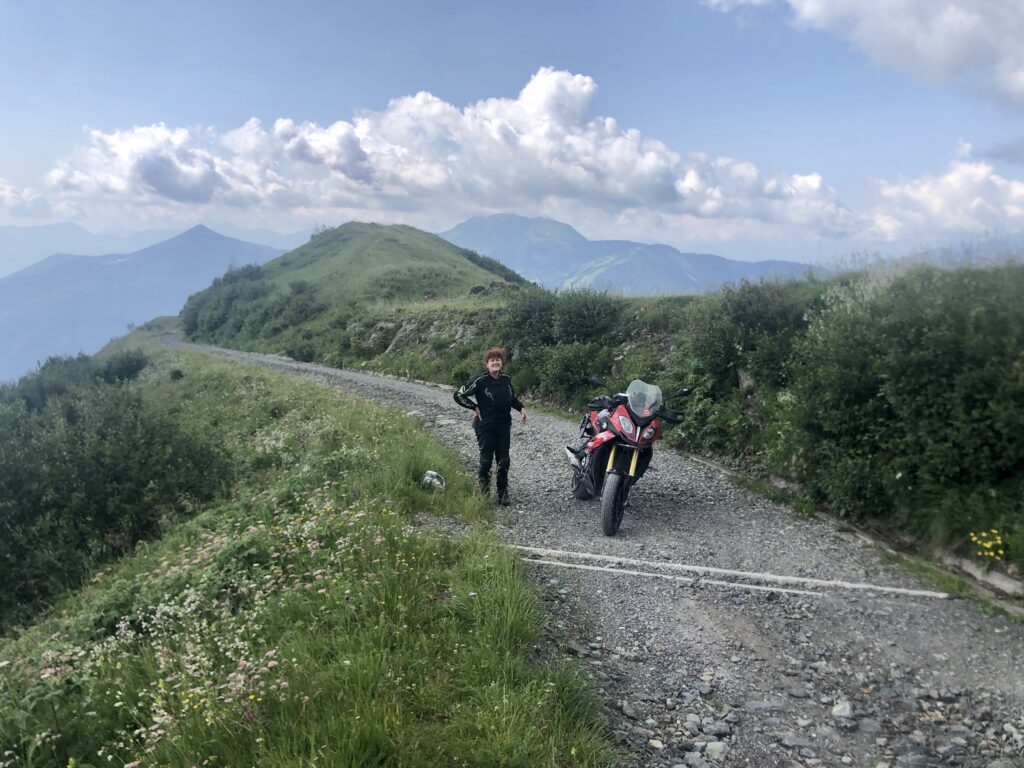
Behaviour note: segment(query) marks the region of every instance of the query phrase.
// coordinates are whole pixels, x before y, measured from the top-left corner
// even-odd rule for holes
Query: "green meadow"
[[[81,374],[79,385],[65,392],[49,391],[41,412],[120,393],[136,398],[140,409],[219,458],[222,486],[203,501],[194,496],[158,501],[156,519],[120,553],[94,549],[94,537],[84,528],[78,545],[92,553],[89,565],[63,586],[50,583],[33,616],[7,623],[0,644],[0,767],[260,766],[601,766],[618,764],[605,737],[595,696],[572,668],[541,653],[544,622],[535,591],[524,579],[517,557],[501,546],[487,525],[490,513],[457,460],[412,420],[337,391],[191,354],[148,350],[145,366],[126,379]],[[418,482],[426,468],[440,471],[448,481],[445,492],[429,491]],[[58,521],[54,549],[74,543],[75,520]],[[28,408],[15,392],[6,392],[5,417]],[[432,522],[443,518],[457,522],[462,534],[443,534]]]

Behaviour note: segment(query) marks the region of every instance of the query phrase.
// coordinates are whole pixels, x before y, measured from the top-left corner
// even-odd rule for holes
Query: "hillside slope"
[[[353,222],[318,234],[308,243],[257,269],[237,269],[190,298],[181,313],[185,332],[188,337],[246,348],[282,352],[297,358],[338,362],[338,356],[356,349],[360,355],[385,351],[395,333],[381,334],[377,325],[391,323],[394,315],[406,316],[425,308],[446,312],[454,307],[480,309],[500,301],[500,295],[511,286],[526,283],[522,278],[497,262],[451,244],[438,237],[407,226],[386,226]]]
[[[123,333],[127,325],[143,323],[155,316],[176,313],[189,295],[234,265],[266,262],[281,251],[225,237],[199,225],[175,237],[131,253],[96,256],[55,255],[16,274],[0,279],[0,336],[6,341],[0,351],[0,381],[17,378],[51,355],[95,352],[113,337]]]
[[[487,265],[478,258],[475,264],[466,250],[452,245],[439,237],[408,226],[352,222],[319,234],[307,243],[268,264],[264,274],[275,284],[282,287],[296,280],[315,282],[333,295],[353,300],[361,299],[455,295],[466,292],[475,285],[486,285],[497,279],[516,281],[517,276],[495,263]]]

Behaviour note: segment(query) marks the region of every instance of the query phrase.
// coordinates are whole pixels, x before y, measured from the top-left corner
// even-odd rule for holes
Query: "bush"
[[[580,404],[586,400],[586,394],[589,390],[588,378],[594,375],[608,375],[612,364],[612,352],[608,346],[597,343],[574,342],[547,348],[539,362],[540,386],[540,393],[564,403]]]
[[[0,629],[26,617],[66,589],[76,586],[95,566],[132,549],[136,543],[157,534],[163,515],[187,508],[190,499],[206,500],[222,490],[229,473],[222,451],[198,435],[187,434],[124,384],[106,384],[96,377],[89,386],[77,385],[59,396],[51,389],[43,407],[30,409],[24,400],[0,405],[0,580],[6,586],[0,593]],[[109,374],[126,374],[139,360],[135,354],[113,360]],[[89,366],[79,362],[69,370],[83,370]]]
[[[987,494],[992,499],[1021,497],[1024,449],[1019,437],[1024,430],[1024,318],[1024,266],[1010,265],[1004,267],[947,271],[923,266],[879,283],[870,274],[856,284],[833,293],[826,310],[817,315],[794,360],[801,374],[794,378],[793,402],[787,413],[796,427],[791,449],[807,487],[842,513],[898,515],[925,536],[945,529],[945,538],[962,536],[977,520],[926,522],[932,511],[947,509],[941,516],[952,517],[954,506],[940,500]],[[1018,516],[1013,525],[1024,527]]]
[[[615,330],[620,329],[625,301],[606,292],[597,292],[589,290],[574,290],[557,294],[552,315],[554,342],[560,344],[595,341],[600,338],[606,345]]]

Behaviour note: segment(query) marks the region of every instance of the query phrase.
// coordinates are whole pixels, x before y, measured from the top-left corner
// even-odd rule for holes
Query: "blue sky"
[[[591,237],[653,241],[740,258],[816,258],[1024,233],[1024,49],[1024,9],[1019,2],[900,0],[705,0],[701,2],[452,2],[296,3],[17,2],[0,0],[0,225],[73,221],[95,231],[224,223],[289,231],[355,219],[406,223],[437,231],[474,215],[498,212],[553,216]]]

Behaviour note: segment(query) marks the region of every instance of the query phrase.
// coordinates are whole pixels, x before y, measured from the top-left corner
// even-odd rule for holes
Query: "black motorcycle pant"
[[[487,423],[475,419],[473,424],[477,437],[480,455],[479,476],[482,485],[489,483],[492,465],[497,460],[496,489],[499,495],[507,490],[508,481],[511,422]]]

